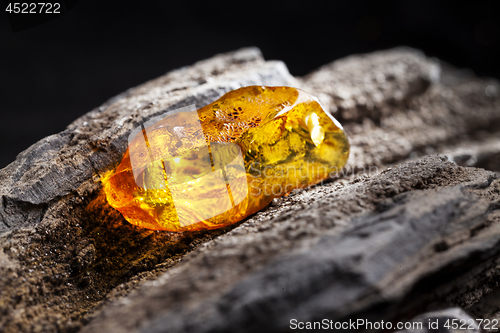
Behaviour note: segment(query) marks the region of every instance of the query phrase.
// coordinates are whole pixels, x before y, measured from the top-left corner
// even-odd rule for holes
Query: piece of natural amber
[[[229,92],[211,104],[197,110],[173,113],[155,122],[147,122],[130,143],[121,163],[116,169],[106,174],[102,181],[107,200],[111,206],[119,210],[130,223],[152,229],[174,231],[213,229],[233,224],[268,205],[272,199],[289,193],[294,189],[307,187],[326,179],[345,165],[349,154],[349,144],[340,124],[320,106],[316,98],[296,88],[249,86]]]

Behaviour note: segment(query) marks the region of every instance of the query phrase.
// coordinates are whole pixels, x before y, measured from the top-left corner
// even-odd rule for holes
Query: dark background
[[[13,32],[1,1],[0,26],[0,168],[14,160],[16,155],[43,137],[63,130],[71,121],[124,90],[161,75],[168,71],[220,53],[247,46],[259,46],[266,59],[283,59],[293,75],[303,75],[330,61],[355,53],[361,53],[403,45],[421,49],[429,56],[438,57],[456,66],[469,68],[481,76],[500,77],[500,13],[495,1],[447,2],[428,0],[394,1],[329,1],[313,0],[301,2],[245,1],[220,1],[216,3],[185,1],[124,1],[80,0],[71,10],[56,19],[29,29]]]

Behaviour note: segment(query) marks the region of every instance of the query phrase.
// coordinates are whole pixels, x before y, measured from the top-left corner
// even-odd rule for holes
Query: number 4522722
[[[6,12],[13,14],[61,14],[61,3],[42,3],[44,2],[36,3],[14,3],[10,2],[6,8]]]

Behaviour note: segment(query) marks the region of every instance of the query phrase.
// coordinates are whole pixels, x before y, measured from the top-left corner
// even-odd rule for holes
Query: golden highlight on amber
[[[214,229],[235,223],[267,206],[275,198],[287,194],[293,190],[314,185],[339,171],[346,163],[349,153],[348,140],[340,124],[320,106],[316,98],[298,89],[290,87],[274,87],[250,86],[231,91],[212,103],[195,111],[172,114],[142,129],[130,143],[121,163],[116,169],[106,174],[102,179],[104,191],[109,204],[120,212],[130,223],[150,229],[176,231]]]

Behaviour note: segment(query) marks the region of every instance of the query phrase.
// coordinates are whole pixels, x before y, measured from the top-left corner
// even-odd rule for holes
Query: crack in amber
[[[267,206],[273,199],[289,193],[294,189],[308,187],[328,178],[345,166],[349,153],[348,140],[340,124],[320,106],[316,98],[296,88],[252,86],[231,91],[212,103],[193,112],[182,112],[167,117],[155,124],[142,130],[148,148],[140,146],[141,132],[130,144],[119,166],[105,175],[102,181],[108,203],[122,213],[126,220],[133,224],[150,229],[176,231],[214,229],[235,223]],[[177,123],[175,127],[167,125],[173,121]],[[210,177],[216,173],[219,178]]]

